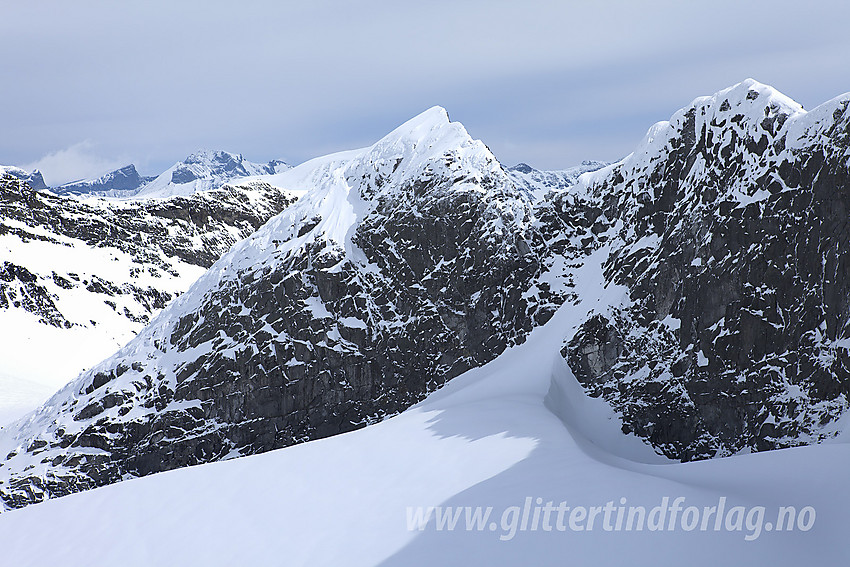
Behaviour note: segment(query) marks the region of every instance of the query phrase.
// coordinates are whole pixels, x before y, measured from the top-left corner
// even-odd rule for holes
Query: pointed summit
[[[426,171],[435,173],[439,170],[454,171],[458,177],[462,171],[474,172],[473,179],[502,169],[497,160],[483,142],[472,138],[461,123],[450,121],[447,111],[439,106],[434,106],[402,124],[366,150],[364,158],[367,163],[392,163],[391,171],[379,171],[382,176],[391,175],[397,187]]]
[[[371,155],[396,153],[411,154],[437,153],[461,146],[470,145],[474,142],[462,124],[450,121],[447,111],[439,106],[434,106],[405,122],[385,136],[371,147]],[[483,149],[483,144],[478,142]]]
[[[440,106],[434,106],[406,121],[388,134],[384,138],[399,137],[421,138],[434,130],[447,126],[451,123],[446,109]]]

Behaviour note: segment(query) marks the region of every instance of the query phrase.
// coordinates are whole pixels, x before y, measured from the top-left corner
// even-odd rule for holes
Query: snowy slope
[[[0,341],[5,346],[0,371],[6,379],[0,394],[0,408],[15,406],[16,411],[1,409],[7,417],[16,417],[36,407],[80,372],[90,367],[130,340],[169,299],[184,291],[203,271],[203,267],[169,258],[162,268],[144,264],[116,247],[91,249],[84,241],[70,238],[56,239],[62,244],[35,240],[26,241],[11,235],[0,236],[0,247],[5,265],[25,265],[28,273],[34,274],[34,281],[20,284],[14,281],[3,287],[4,294],[11,299],[0,311]],[[44,318],[44,312],[27,305],[27,298],[35,298],[38,303],[52,303],[51,310],[58,316],[54,319]],[[20,388],[29,393],[24,403],[20,403]]]
[[[13,374],[0,373],[0,425],[5,425],[11,423],[36,408],[49,398],[61,384],[51,384],[52,380],[34,380],[22,377],[18,370],[12,369]],[[51,378],[58,373],[50,373]],[[30,373],[26,371],[25,375]]]
[[[242,155],[221,151],[202,150],[192,154],[182,161],[175,164],[151,181],[143,185],[135,195],[140,198],[162,198],[172,196],[187,196],[197,192],[218,188],[225,184],[245,177],[279,173],[291,167],[278,159],[262,165],[245,160]]]
[[[685,464],[665,462],[621,435],[605,404],[586,397],[556,352],[562,335],[578,322],[575,309],[565,307],[544,327],[534,331],[525,345],[512,348],[490,364],[462,375],[420,405],[386,421],[358,431],[260,455],[173,471],[125,482],[0,515],[0,540],[5,560],[17,566],[78,565],[342,565],[561,565],[714,566],[720,564],[789,566],[807,564],[816,556],[819,563],[843,565],[850,559],[844,539],[850,524],[850,489],[845,481],[850,455],[848,444],[823,445]],[[726,528],[686,531],[678,520],[673,531],[605,531],[601,515],[591,531],[569,531],[519,530],[517,521],[500,522],[506,509],[524,506],[528,497],[586,508],[624,501],[649,510],[667,499],[685,498],[681,506],[715,507],[722,496],[732,506],[765,507],[763,522],[728,532]],[[454,531],[437,530],[435,514],[423,530],[408,528],[408,506],[493,506],[494,530],[487,522],[482,531],[464,531],[464,518]],[[781,505],[816,509],[816,521],[810,531],[766,532]],[[620,289],[596,298],[585,296],[581,311],[595,304],[615,302]],[[600,280],[600,266],[589,262],[581,276],[589,284]],[[566,400],[552,392],[567,390]]]

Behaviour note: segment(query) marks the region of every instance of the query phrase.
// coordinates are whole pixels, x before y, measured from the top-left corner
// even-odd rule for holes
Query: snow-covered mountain
[[[607,281],[629,287],[629,301],[616,310],[589,318],[573,337],[565,337],[564,355],[589,394],[607,399],[623,418],[625,430],[636,432],[670,457],[695,459],[816,442],[835,434],[836,418],[850,406],[850,224],[846,213],[850,199],[850,95],[840,96],[806,113],[801,106],[770,87],[749,80],[711,96],[700,98],[665,122],[655,125],[635,152],[619,163],[584,176],[570,193],[600,207],[597,232],[608,237],[611,248],[605,268]]]
[[[262,164],[254,163],[244,159],[242,155],[223,151],[199,150],[174,165],[158,176],[140,176],[133,163],[96,178],[70,182],[50,190],[59,195],[88,195],[118,198],[161,198],[173,196],[189,196],[196,192],[216,189],[226,184],[242,183],[242,178],[273,175],[289,169],[289,165],[279,159]],[[43,181],[38,187],[38,181],[23,177],[28,173],[16,168],[6,168],[19,172],[15,176],[26,180],[35,188],[45,188]],[[40,178],[38,171],[31,174]]]
[[[279,160],[273,160],[264,164],[253,163],[246,160],[241,155],[222,151],[203,150],[192,154],[182,161],[177,163],[158,176],[141,187],[135,195],[141,198],[160,198],[174,196],[187,196],[196,192],[214,189],[243,177],[274,174],[289,169],[289,165]]]
[[[93,198],[82,200],[35,190],[19,179],[9,176],[0,179],[0,344],[4,345],[0,363],[0,425],[37,406],[74,376],[112,353],[141,330],[158,311],[183,291],[235,242],[248,235],[294,200],[294,196],[260,182],[247,186],[229,186],[196,195],[144,202],[109,201]]]
[[[406,123],[369,148],[318,158],[274,177],[283,188],[306,191],[304,197],[231,250],[119,352],[74,380],[39,410],[0,435],[0,494],[8,508],[149,473],[274,449],[359,428],[406,409],[455,378],[470,387],[450,399],[473,414],[492,400],[494,413],[517,403],[529,410],[520,419],[564,423],[608,455],[633,461],[651,459],[656,451],[674,459],[690,460],[813,443],[839,435],[848,403],[847,344],[850,340],[847,266],[848,94],[807,113],[775,90],[750,80],[700,100],[653,127],[635,152],[617,164],[580,175],[576,184],[540,195],[519,174],[504,169],[486,147],[436,107]],[[466,428],[463,413],[433,430],[439,438],[496,436],[504,431],[502,415],[480,422],[495,424],[490,435]],[[519,364],[507,363],[516,352],[526,352]],[[548,439],[551,432],[536,431],[530,439]],[[543,460],[559,455],[556,444]]]
[[[282,188],[310,191],[294,205],[228,253],[121,351],[68,385],[18,431],[11,431],[0,440],[0,454],[15,453],[2,470],[5,476],[31,457],[26,448],[33,446],[39,465],[20,477],[12,472],[0,489],[8,506],[24,504],[33,495],[55,495],[148,473],[229,456],[259,452],[353,429],[410,406],[454,376],[495,358],[507,345],[519,343],[532,328],[546,320],[569,294],[562,261],[550,260],[559,267],[538,290],[531,285],[546,268],[537,254],[543,243],[533,224],[532,205],[526,191],[516,188],[491,153],[437,107],[406,123],[369,148],[315,159],[276,177]],[[22,435],[46,427],[38,434],[62,442],[21,446]]]
[[[38,190],[47,189],[42,174],[37,170],[30,172],[24,170],[18,167],[0,165],[0,178],[10,176],[25,182],[33,189]]]
[[[140,175],[133,164],[131,164],[93,179],[74,181],[52,189],[54,193],[61,195],[92,195],[114,197],[125,197],[135,195],[143,185],[153,181],[157,177],[148,177]]]

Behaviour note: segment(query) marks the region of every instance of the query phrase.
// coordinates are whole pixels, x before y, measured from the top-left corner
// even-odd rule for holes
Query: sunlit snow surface
[[[845,533],[850,524],[849,445],[837,443],[683,464],[664,461],[638,440],[624,437],[606,404],[585,397],[555,348],[587,308],[602,310],[621,299],[622,289],[599,289],[599,254],[579,270],[577,281],[599,298],[581,307],[565,306],[547,325],[534,331],[525,345],[510,349],[492,363],[458,377],[421,404],[396,417],[358,431],[265,454],[158,474],[0,514],[0,546],[5,564],[14,565],[521,565],[793,565],[809,563],[844,565],[850,559]],[[722,495],[733,505],[767,507],[766,520],[781,506],[815,507],[816,523],[809,532],[764,532],[754,541],[745,541],[746,531],[605,532],[598,523],[593,531],[519,531],[512,540],[500,541],[501,530],[467,531],[407,530],[408,506],[493,506],[496,511],[523,504],[527,496],[588,507],[626,498],[629,505],[655,506],[665,497],[685,497],[685,506],[714,506]]]

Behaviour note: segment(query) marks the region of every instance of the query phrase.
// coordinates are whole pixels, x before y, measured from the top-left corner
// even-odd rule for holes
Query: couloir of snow
[[[12,565],[407,565],[790,565],[809,564],[815,556],[820,564],[847,564],[846,533],[850,524],[849,445],[842,442],[683,464],[665,461],[637,439],[624,436],[606,403],[586,397],[557,351],[562,339],[590,308],[599,312],[626,299],[622,287],[603,288],[600,264],[605,254],[595,253],[575,275],[581,302],[563,307],[548,324],[533,331],[525,344],[510,349],[487,365],[465,373],[407,412],[362,430],[259,455],[156,474],[0,514],[0,545],[5,563]],[[588,507],[626,498],[628,505],[657,506],[664,497],[685,497],[684,506],[715,506],[725,496],[729,506],[766,506],[765,522],[781,506],[814,507],[817,519],[811,531],[766,532],[747,542],[748,531],[605,531],[598,522],[593,531],[517,531],[514,538],[502,542],[503,529],[437,531],[433,517],[424,530],[408,530],[408,506],[493,506],[496,516],[510,506],[522,507],[527,497]]]

